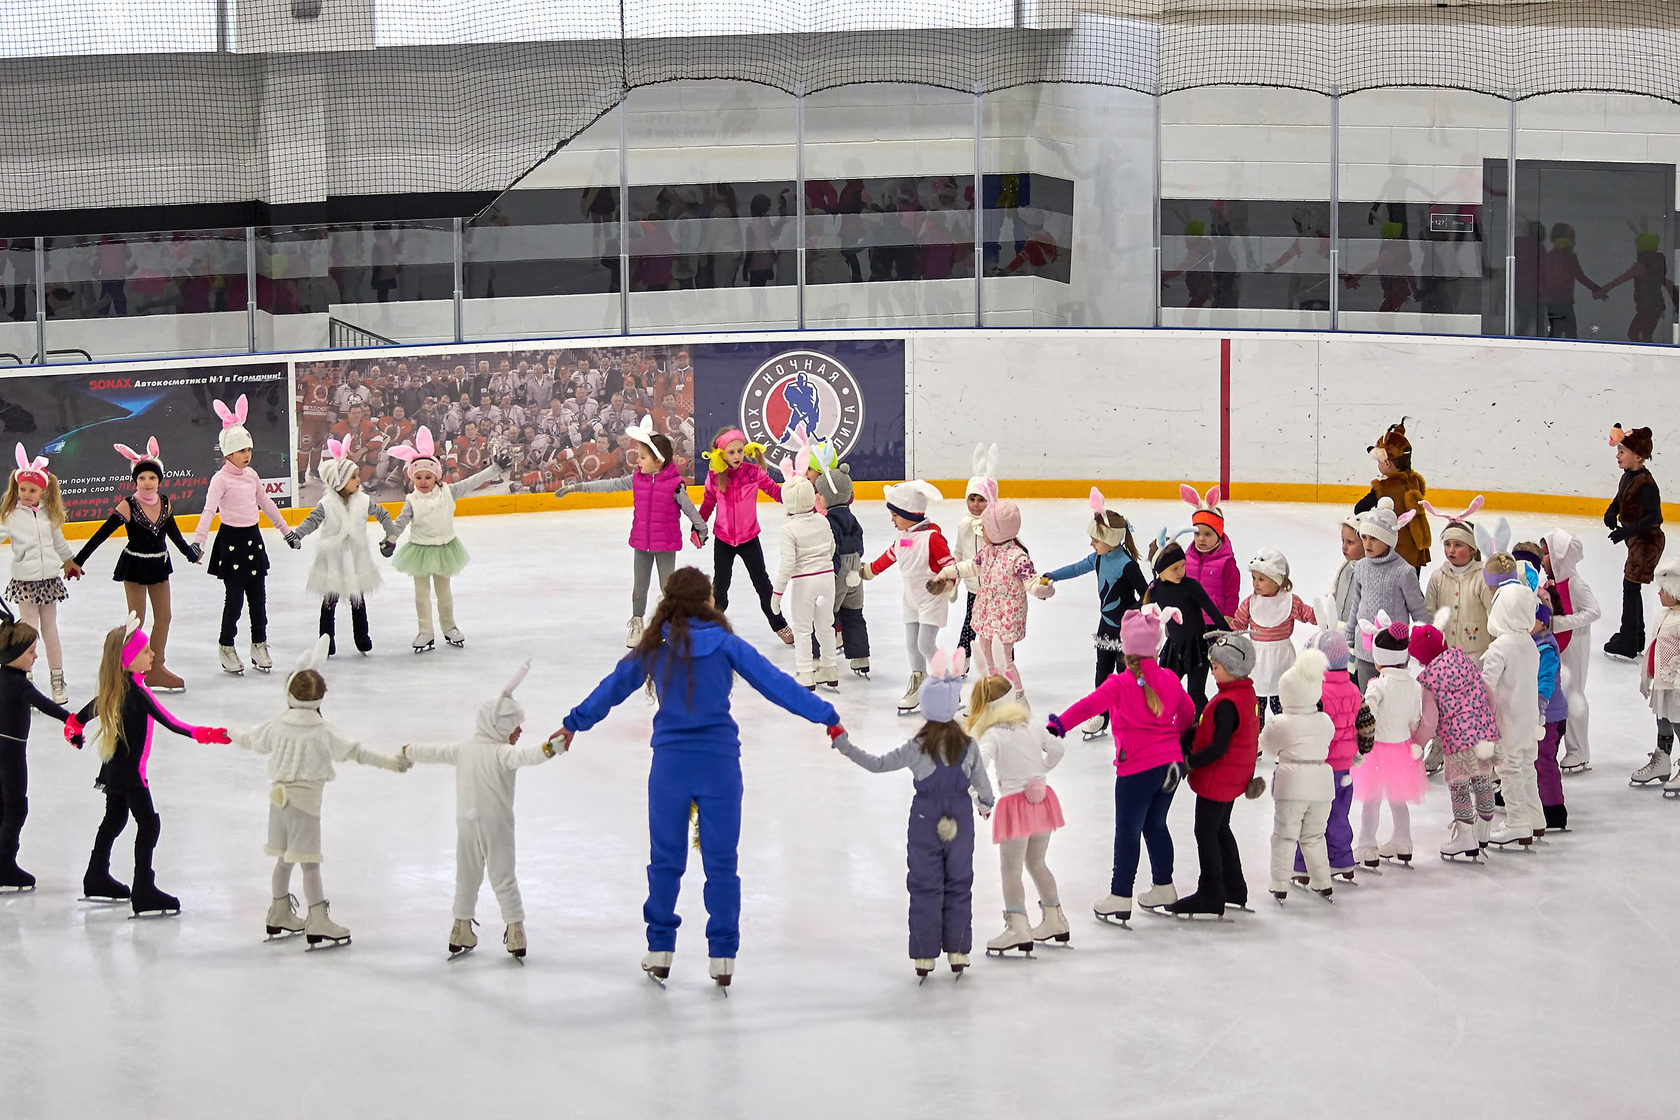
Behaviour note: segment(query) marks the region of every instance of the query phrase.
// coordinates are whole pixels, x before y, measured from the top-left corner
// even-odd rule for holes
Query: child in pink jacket
[[[1232,545],[1225,533],[1220,487],[1216,485],[1200,497],[1191,486],[1181,484],[1181,498],[1193,507],[1194,540],[1190,549],[1186,550],[1186,575],[1202,586],[1232,628],[1240,599],[1240,572],[1236,564]]]
[[[792,645],[793,633],[782,614],[771,606],[773,587],[765,565],[756,510],[757,495],[761,491],[779,502],[781,498],[779,480],[762,465],[762,445],[748,442],[742,430],[724,427],[714,438],[712,449],[703,455],[710,463],[698,516],[705,522],[717,510],[713,530],[714,575],[713,590],[715,605],[721,611],[726,611],[735,557],[741,557],[758,596],[763,614],[779,638]]]
[[[1121,643],[1126,669],[1110,676],[1097,690],[1048,721],[1048,729],[1056,736],[1107,710],[1116,744],[1115,831],[1110,894],[1094,907],[1097,918],[1122,924],[1130,920],[1141,839],[1148,847],[1153,885],[1137,901],[1142,906],[1164,905],[1176,899],[1173,883],[1173,845],[1166,821],[1174,791],[1184,769],[1180,736],[1194,728],[1195,707],[1177,677],[1155,661],[1165,624],[1178,618],[1176,607],[1163,611],[1151,604],[1127,613],[1121,621]]]
[[[232,675],[242,675],[245,667],[233,644],[240,615],[248,603],[250,616],[252,665],[264,674],[273,668],[266,642],[266,572],[270,566],[258,524],[259,508],[294,551],[302,546],[297,533],[288,526],[276,504],[267,496],[258,473],[249,467],[254,441],[244,425],[248,407],[246,396],[241,395],[231,410],[219,400],[212,403],[223,424],[218,444],[225,461],[221,469],[211,479],[193,541],[202,550],[214,518],[220,513],[221,523],[207,565],[208,574],[224,582],[225,594],[219,641],[220,668]]]

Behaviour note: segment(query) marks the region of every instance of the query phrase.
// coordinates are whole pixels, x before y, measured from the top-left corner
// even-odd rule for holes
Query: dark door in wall
[[[1675,257],[1675,169],[1674,165],[1518,160],[1516,170],[1516,237],[1513,272],[1516,335],[1614,341],[1674,342],[1674,302],[1671,296]],[[1503,159],[1484,162],[1484,212],[1489,218],[1489,238],[1484,244],[1489,272],[1497,281],[1484,287],[1483,334],[1505,334],[1505,226],[1507,210],[1507,165]],[[1595,298],[1595,289],[1610,287],[1604,299]]]

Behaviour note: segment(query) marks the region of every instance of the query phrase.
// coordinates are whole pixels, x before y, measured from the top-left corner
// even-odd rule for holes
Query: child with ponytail
[[[37,632],[47,655],[53,700],[61,705],[69,701],[63,673],[63,658],[57,623],[57,605],[69,597],[61,575],[78,578],[82,570],[63,534],[65,515],[57,478],[47,470],[48,461],[40,456],[31,460],[20,442],[15,449],[17,469],[13,471],[0,507],[0,528],[11,543],[13,555],[11,578],[4,595],[18,604],[20,618]]]
[[[915,780],[907,843],[909,906],[909,953],[918,976],[925,979],[943,951],[953,973],[960,975],[966,969],[972,944],[972,896],[974,828],[971,789],[983,816],[991,813],[994,797],[979,748],[955,717],[961,702],[961,680],[966,661],[960,649],[951,655],[939,650],[930,660],[928,680],[923,685],[921,703],[926,722],[914,737],[890,753],[878,756],[855,747],[842,727],[830,731],[834,748],[866,770],[877,773],[909,768]]]
[[[763,445],[748,442],[742,430],[726,426],[717,433],[704,457],[709,464],[699,516],[704,523],[717,511],[713,532],[713,586],[718,610],[726,613],[735,559],[739,556],[758,596],[761,610],[776,635],[790,645],[794,635],[785,618],[772,605],[773,586],[765,564],[756,507],[758,493],[764,493],[781,502],[780,478],[763,464]],[[698,530],[692,535],[697,545],[700,539]]]
[[[686,518],[692,527],[695,547],[704,547],[709,531],[689,496],[669,438],[654,431],[652,416],[644,416],[640,424],[627,427],[624,434],[635,441],[635,469],[632,474],[596,481],[568,482],[554,492],[558,499],[573,493],[632,492],[633,508],[629,542],[633,556],[632,615],[627,625],[626,648],[634,648],[642,636],[650,581],[656,567],[661,595],[683,544],[680,518]]]
[[[155,656],[153,668],[147,674],[147,685],[155,691],[176,692],[184,690],[184,681],[165,666],[165,651],[172,615],[170,578],[172,571],[167,545],[172,542],[190,563],[198,564],[203,550],[187,542],[177,525],[167,496],[161,490],[164,472],[157,439],[149,438],[144,455],[120,443],[113,446],[130,464],[134,494],[119,499],[113,512],[76,555],[76,564],[84,566],[97,548],[119,528],[124,528],[127,540],[113,570],[113,580],[122,582],[128,607],[145,626],[149,598],[152,618],[151,641]]]
[[[134,915],[180,912],[180,900],[156,887],[152,856],[162,829],[147,777],[155,725],[200,743],[229,743],[225,728],[183,724],[160,705],[144,682],[144,673],[152,667],[153,651],[136,615],[130,614],[126,623],[109,631],[105,636],[95,698],[65,722],[65,735],[74,744],[90,720],[99,720],[96,742],[102,765],[95,785],[105,793],[106,805],[84,879],[84,894],[91,899],[106,901],[129,899]],[[132,890],[113,879],[108,868],[112,847],[131,815],[136,823],[135,858]]]

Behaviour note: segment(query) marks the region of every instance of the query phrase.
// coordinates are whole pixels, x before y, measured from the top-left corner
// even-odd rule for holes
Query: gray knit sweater
[[[1428,621],[1429,617],[1416,571],[1392,549],[1382,557],[1362,559],[1355,564],[1350,602],[1344,619],[1349,647],[1354,657],[1367,663],[1373,663],[1373,658],[1359,643],[1358,622],[1374,620],[1378,611],[1386,611],[1392,621]]]

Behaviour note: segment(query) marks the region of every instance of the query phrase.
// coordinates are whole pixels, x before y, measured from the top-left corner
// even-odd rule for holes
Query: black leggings
[[[27,755],[24,743],[8,739],[0,739],[0,867],[14,862],[18,851],[21,831],[28,813],[27,789],[28,785]]]
[[[131,815],[137,827],[134,850],[134,880],[137,886],[151,882],[153,853],[159,838],[161,824],[148,788],[141,786],[123,788],[111,787],[106,788],[106,811],[97,831],[95,844],[90,861],[90,868],[108,869],[112,846]]]
[[[1210,670],[1207,660],[1203,659],[1186,671],[1183,678],[1186,690],[1193,702],[1196,717],[1198,721],[1207,702],[1206,688]]]
[[[232,646],[235,642],[237,627],[242,611],[248,603],[249,608],[251,639],[252,643],[265,643],[267,619],[266,610],[266,575],[241,581],[224,580],[225,595],[219,642],[221,646]]]
[[[1119,672],[1123,664],[1123,655],[1118,648],[1107,648],[1099,645],[1096,649],[1095,672],[1095,685],[1100,688],[1114,673]],[[1117,647],[1120,639],[1120,628],[1112,624],[1105,618],[1100,621],[1096,638],[1113,642]],[[1110,724],[1109,710],[1105,709],[1101,714],[1102,728],[1107,729]]]
[[[350,608],[354,639],[357,649],[365,652],[372,649],[367,610],[365,598],[350,599]],[[326,596],[322,601],[318,634],[330,637],[329,652],[336,652],[335,624],[338,596]]]
[[[1243,876],[1239,852],[1230,825],[1234,802],[1214,801],[1198,795],[1195,803],[1194,832],[1197,842],[1199,865],[1198,897],[1204,901],[1221,904],[1246,905],[1248,898],[1247,884]]]
[[[784,617],[771,607],[772,583],[767,573],[760,539],[755,537],[739,545],[731,545],[713,536],[714,560],[713,594],[717,610],[727,611],[734,561],[737,556],[742,560],[758,596],[762,612],[772,629],[779,632],[788,625]]]

